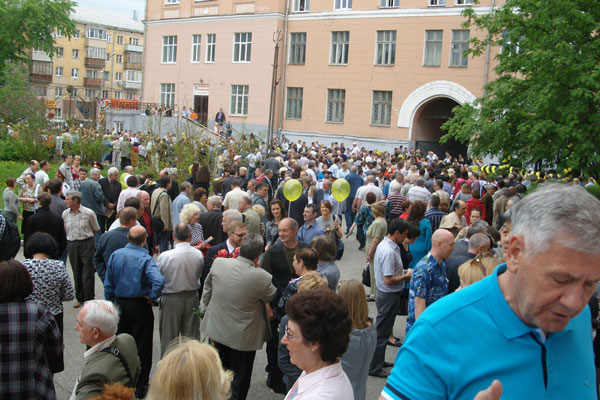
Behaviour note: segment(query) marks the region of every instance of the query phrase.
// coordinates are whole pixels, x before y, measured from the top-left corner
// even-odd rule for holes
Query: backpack
[[[0,241],[0,261],[6,261],[14,258],[17,254],[20,248],[21,242],[21,238],[17,226],[14,222],[8,220],[2,216],[4,218],[6,223],[4,232]]]

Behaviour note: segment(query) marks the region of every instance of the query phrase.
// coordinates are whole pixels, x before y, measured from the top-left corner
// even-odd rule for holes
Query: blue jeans
[[[356,216],[356,213],[352,211],[352,204],[354,199],[349,197],[345,200],[346,202],[346,206],[344,215],[345,215],[346,224],[347,228],[346,230],[348,231],[352,225]]]

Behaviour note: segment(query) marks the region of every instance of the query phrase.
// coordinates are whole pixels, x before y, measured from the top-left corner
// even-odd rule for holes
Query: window
[[[233,61],[234,62],[250,62],[251,58],[251,51],[252,33],[248,32],[243,33],[234,33]]]
[[[122,132],[124,129],[124,121],[116,121],[114,122],[115,130],[118,132]]]
[[[336,10],[340,10],[351,9],[352,7],[352,0],[335,0],[335,8]]]
[[[163,42],[162,63],[175,63],[177,55],[177,36],[163,36]]]
[[[114,98],[119,99],[121,98],[121,92],[119,91],[115,91],[114,94]]]
[[[380,8],[386,8],[399,7],[399,0],[380,0]]]
[[[118,64],[122,64],[123,62],[123,56],[119,54],[120,55],[116,55],[116,61]]]
[[[161,106],[174,107],[175,89],[175,83],[161,83],[160,102]]]
[[[141,64],[142,62],[142,54],[140,53],[127,53],[127,57],[126,62],[137,64]]]
[[[216,34],[207,34],[207,41],[206,58],[206,62],[209,63],[214,63],[215,59],[216,39]]]
[[[309,11],[309,0],[293,0],[292,10],[295,12],[300,12]]]
[[[287,90],[286,116],[286,118],[291,119],[301,119],[302,117],[303,88],[288,87]]]
[[[61,66],[57,66],[56,69],[56,77],[62,77],[63,75],[63,67]]]
[[[116,80],[118,81],[122,80],[122,73],[120,72],[116,72],[115,75]]]
[[[330,63],[336,65],[344,65],[348,63],[349,40],[350,32],[346,31],[342,31],[338,32],[332,32],[331,46]]]
[[[72,96],[78,96],[78,90],[77,88],[73,88],[72,92]]]
[[[92,78],[97,79],[99,75],[99,70],[93,69],[86,69],[86,77],[88,78]]]
[[[328,89],[327,104],[327,109],[326,122],[339,123],[344,123],[345,99],[345,89]]]
[[[80,30],[78,29],[76,29],[73,35],[73,39],[80,39]]]
[[[441,66],[441,57],[443,34],[443,30],[425,30],[425,40],[424,63],[425,66]]]
[[[79,49],[73,49],[72,52],[72,59],[76,60],[79,59]]]
[[[32,73],[37,74],[43,75],[47,75],[51,76],[53,71],[52,67],[52,63],[48,62],[34,61],[32,63]]]
[[[455,0],[455,5],[471,5],[473,4],[473,0]]]
[[[131,100],[133,100],[135,95],[135,93],[133,92],[126,92],[126,99]]]
[[[90,28],[92,27],[88,28],[87,29],[86,34],[87,38],[98,39],[103,40],[107,40],[107,31],[103,29],[95,28]]]
[[[112,55],[108,53],[106,55],[106,62],[110,61],[110,59]]]
[[[86,52],[87,57],[91,58],[100,59],[106,59],[107,55],[106,54],[106,49],[104,48],[91,47],[87,47],[87,54]]]
[[[445,6],[446,4],[446,0],[429,0],[429,6]]]
[[[129,44],[139,46],[139,38],[135,38],[131,37],[129,39]]]
[[[468,48],[468,43],[470,34],[470,30],[453,30],[452,33],[451,54],[450,65],[452,67],[468,67],[468,56],[464,53]]]
[[[103,79],[106,80],[110,80],[110,73],[107,71],[103,71]]]
[[[87,98],[91,98],[95,97],[95,91],[92,89],[85,89],[85,97]]]
[[[56,50],[56,54],[57,58],[62,58],[64,54],[64,48],[62,47],[57,47]]]
[[[119,36],[121,35],[117,36],[117,43],[118,45],[122,45],[123,43],[123,36]]]
[[[166,4],[178,4],[181,2],[178,0],[166,0],[165,3]]]
[[[372,109],[371,124],[374,125],[390,126],[391,117],[392,97],[392,91],[373,91],[373,100]]]
[[[231,85],[231,94],[230,115],[235,115],[246,116],[248,113],[248,97],[249,85]]]
[[[112,35],[108,34],[106,36],[107,43],[111,43],[111,36]]]
[[[102,90],[102,98],[108,98],[109,96],[109,91],[107,90]]]
[[[200,61],[201,39],[201,35],[199,34],[196,34],[192,35],[192,49],[191,62],[194,63],[199,63]]]
[[[78,68],[72,68],[72,71],[71,76],[73,79],[77,79],[79,75],[78,72]]]
[[[305,64],[306,35],[306,32],[299,32],[297,33],[290,33],[290,43],[289,64]]]
[[[61,29],[57,29],[57,30],[53,35],[54,37],[58,37],[60,38],[64,37],[64,36]]]
[[[141,82],[142,80],[142,71],[134,70],[127,70],[126,73],[126,79],[127,81],[136,82]]]
[[[396,31],[377,31],[376,55],[375,64],[378,65],[395,65],[396,36]]]
[[[55,118],[62,118],[62,109],[60,108],[55,108],[54,110]]]
[[[55,95],[58,96],[62,96],[63,94],[63,87],[56,87],[55,90]]]
[[[34,89],[35,94],[38,96],[47,96],[47,87],[43,86],[35,86]]]

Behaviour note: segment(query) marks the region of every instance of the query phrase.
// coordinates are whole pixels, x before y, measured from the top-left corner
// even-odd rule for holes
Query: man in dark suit
[[[23,229],[24,239],[25,244],[26,244],[31,235],[36,232],[44,232],[50,234],[57,242],[59,246],[59,253],[55,256],[60,256],[65,250],[67,246],[66,234],[62,218],[51,211],[50,206],[52,199],[51,195],[46,192],[41,192],[38,196],[39,207],[36,213],[29,218],[29,223],[25,225],[25,229]],[[31,254],[24,254],[27,258],[31,257]]]
[[[473,223],[467,228],[466,238],[455,242],[454,250],[451,254],[451,257],[456,256],[463,255],[463,256],[467,254],[469,246],[469,241],[472,236],[477,233],[483,233],[487,235],[487,230],[488,226],[486,222],[481,220]]]
[[[209,211],[199,214],[198,223],[202,226],[205,239],[211,236],[214,238],[208,243],[212,246],[222,243],[227,238],[223,230],[222,225],[223,212],[221,210],[221,198],[218,196],[212,196],[208,198],[206,207]]]
[[[99,215],[98,218],[100,225],[100,229],[103,234],[106,231],[116,219],[116,206],[122,187],[121,183],[118,180],[119,170],[115,167],[113,167],[108,170],[108,178],[100,178],[98,182],[102,189],[104,196],[104,205],[106,212],[110,217],[103,215]]]
[[[464,255],[451,256],[445,260],[447,277],[449,281],[448,288],[448,294],[453,293],[460,285],[460,279],[458,273],[459,267],[464,263],[482,254],[489,252],[490,246],[490,241],[487,235],[482,233],[475,233],[470,239],[468,243],[468,252]]]
[[[231,253],[233,253],[236,248],[240,246],[243,238],[247,232],[245,224],[240,221],[231,221],[228,226],[228,239],[221,243],[208,249],[206,256],[204,260],[204,265],[201,277],[201,286],[199,290],[201,295],[204,283],[204,282],[211,268],[215,258],[222,257],[229,257]]]

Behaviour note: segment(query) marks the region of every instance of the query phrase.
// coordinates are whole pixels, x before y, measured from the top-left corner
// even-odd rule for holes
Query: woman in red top
[[[467,225],[470,225],[470,214],[473,209],[479,209],[481,212],[481,219],[485,221],[486,219],[486,208],[484,202],[480,198],[480,193],[477,188],[472,190],[472,197],[466,201],[466,209],[465,216]]]

